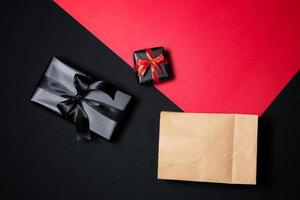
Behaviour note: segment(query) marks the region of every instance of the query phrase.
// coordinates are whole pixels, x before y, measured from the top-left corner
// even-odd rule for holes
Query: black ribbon
[[[68,119],[75,123],[76,127],[78,131],[77,140],[82,138],[91,139],[91,135],[89,129],[89,121],[88,116],[81,103],[84,102],[100,113],[114,121],[117,121],[121,114],[122,110],[97,100],[85,98],[89,92],[97,90],[103,92],[109,96],[113,101],[117,90],[113,85],[106,82],[102,81],[93,82],[90,78],[80,74],[75,74],[73,79],[73,83],[76,90],[78,94],[75,94],[67,88],[60,83],[53,79],[45,76],[39,86],[40,87],[50,92],[67,99],[57,104],[57,107],[61,113],[63,117]]]

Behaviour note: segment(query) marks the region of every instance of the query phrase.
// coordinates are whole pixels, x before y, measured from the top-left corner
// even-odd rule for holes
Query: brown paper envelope
[[[211,182],[241,184],[256,184],[256,166],[257,144],[257,131],[258,115],[226,114],[203,114],[175,112],[161,112],[160,119],[159,153],[158,160],[158,179],[166,179]]]

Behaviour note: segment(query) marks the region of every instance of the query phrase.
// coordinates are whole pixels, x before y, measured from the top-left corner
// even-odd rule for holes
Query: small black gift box
[[[149,83],[156,83],[166,79],[169,78],[167,63],[167,60],[163,47],[158,47],[154,48],[135,51],[134,54],[134,71],[135,71],[138,78],[138,80],[140,84]]]
[[[46,107],[74,123],[78,131],[78,139],[82,138],[90,139],[90,131],[91,131],[109,140],[111,137],[119,121],[122,117],[131,99],[131,96],[119,90],[112,85],[104,81],[95,80],[83,73],[74,69],[54,56],[32,96],[31,101]]]

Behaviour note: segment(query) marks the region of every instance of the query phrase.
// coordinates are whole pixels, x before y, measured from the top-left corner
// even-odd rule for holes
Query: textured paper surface
[[[254,115],[226,114],[202,114],[190,113],[168,112],[161,112],[160,121],[159,151],[158,162],[158,179],[167,179],[223,183],[246,184],[256,184],[256,166],[257,144],[257,129],[258,117]]]

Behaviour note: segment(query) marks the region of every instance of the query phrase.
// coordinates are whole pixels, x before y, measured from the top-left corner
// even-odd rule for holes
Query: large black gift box
[[[89,76],[79,71],[64,63],[54,56],[33,94],[31,101],[41,105],[51,110],[65,118],[71,121],[76,125],[78,133],[77,137],[78,139],[82,138],[91,139],[90,131],[110,140],[113,133],[118,123],[123,116],[126,109],[131,99],[131,96],[121,91],[114,86],[104,81],[94,80]]]

